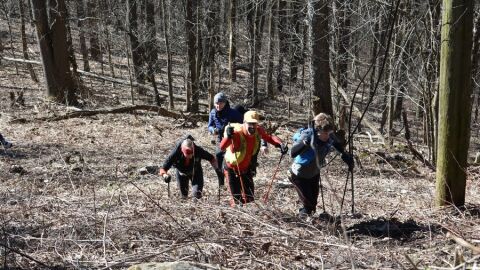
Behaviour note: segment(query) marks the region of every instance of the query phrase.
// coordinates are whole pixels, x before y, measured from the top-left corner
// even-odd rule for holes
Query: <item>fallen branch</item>
[[[449,238],[450,238],[460,245],[471,250],[474,254],[480,254],[480,247],[478,247],[457,236],[450,232],[447,232],[446,236]]]
[[[126,85],[130,86],[130,81],[112,77],[104,76],[89,72],[83,70],[77,69],[77,73],[83,76],[90,77],[119,84]],[[13,58],[0,56],[0,58],[9,61],[23,63],[41,65],[41,62],[37,61]],[[151,91],[154,91],[153,87],[135,82],[132,82],[132,86],[137,88],[144,89]],[[185,97],[177,94],[173,94],[173,97],[178,100],[182,100],[185,101]],[[158,90],[159,94],[163,96],[168,96],[168,91]],[[208,102],[198,100],[199,105],[209,106]],[[157,85],[167,86],[166,84],[156,81]]]
[[[81,110],[68,112],[62,115],[41,117],[28,120],[24,119],[15,119],[9,122],[12,123],[23,123],[39,121],[57,121],[81,117],[86,117],[101,114],[133,113],[140,111],[147,111],[154,112],[160,115],[167,117],[178,119],[182,118],[193,119],[197,118],[198,120],[207,121],[209,116],[205,114],[189,115],[183,115],[179,113],[173,112],[157,106],[149,105],[135,105],[133,106],[129,106],[109,109],[93,110]]]

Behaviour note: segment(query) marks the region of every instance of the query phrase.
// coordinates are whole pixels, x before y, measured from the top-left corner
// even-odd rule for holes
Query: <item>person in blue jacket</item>
[[[6,140],[5,139],[0,132],[0,143],[3,148],[7,149],[12,147],[14,145],[10,142],[9,142]]]
[[[301,129],[293,136],[294,143],[291,149],[291,157],[294,159],[290,169],[290,180],[294,185],[301,201],[303,206],[299,211],[299,215],[310,215],[314,213],[316,209],[320,185],[320,168],[324,165],[326,155],[331,151],[332,147],[341,153],[342,160],[348,165],[348,169],[352,171],[354,167],[354,162],[353,158],[349,153],[345,152],[343,147],[333,133],[334,129],[332,118],[328,114],[320,113],[314,119],[313,127]]]
[[[243,115],[237,110],[231,108],[227,96],[222,92],[218,92],[214,97],[214,107],[211,111],[209,115],[208,130],[211,134],[216,136],[216,151],[215,155],[218,163],[218,167],[222,168],[224,157],[225,152],[220,149],[219,144],[223,138],[224,131],[226,126],[230,123],[243,123]],[[217,175],[220,187],[224,185],[224,175],[222,171],[218,170]]]

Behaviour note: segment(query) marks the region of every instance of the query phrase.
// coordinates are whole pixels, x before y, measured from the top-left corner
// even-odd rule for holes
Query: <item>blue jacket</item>
[[[212,135],[215,131],[216,128],[218,132],[218,138],[220,141],[223,137],[224,129],[229,123],[243,123],[243,115],[236,110],[231,108],[228,102],[227,102],[224,107],[221,111],[217,111],[214,107],[211,111],[209,115],[208,130]]]
[[[331,134],[327,142],[322,142],[316,135],[316,133],[313,128],[309,128],[305,129],[300,129],[293,137],[294,144],[291,151],[291,155],[295,163],[302,165],[306,165],[315,160],[315,153],[317,155],[318,159],[322,162],[330,151],[333,146],[336,149],[341,153],[344,151],[342,146],[338,142],[333,134]],[[304,145],[302,141],[306,141],[309,145]],[[316,153],[315,152],[314,148],[316,149]]]

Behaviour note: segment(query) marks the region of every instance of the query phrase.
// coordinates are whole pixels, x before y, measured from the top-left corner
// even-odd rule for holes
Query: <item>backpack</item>
[[[309,148],[294,158],[294,162],[301,165],[306,165],[315,160],[315,152],[310,146]],[[294,144],[298,143],[301,139],[305,137],[308,138],[308,142],[310,142],[314,134],[314,130],[311,128],[300,128],[293,136],[293,140]]]

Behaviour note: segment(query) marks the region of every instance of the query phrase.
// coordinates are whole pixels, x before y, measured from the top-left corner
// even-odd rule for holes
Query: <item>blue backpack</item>
[[[310,147],[308,149],[294,158],[294,162],[301,165],[306,165],[315,160],[315,154],[314,150]],[[310,142],[314,133],[313,129],[311,128],[300,128],[293,136],[293,138],[294,144],[299,142],[304,138],[308,138],[307,141]]]

